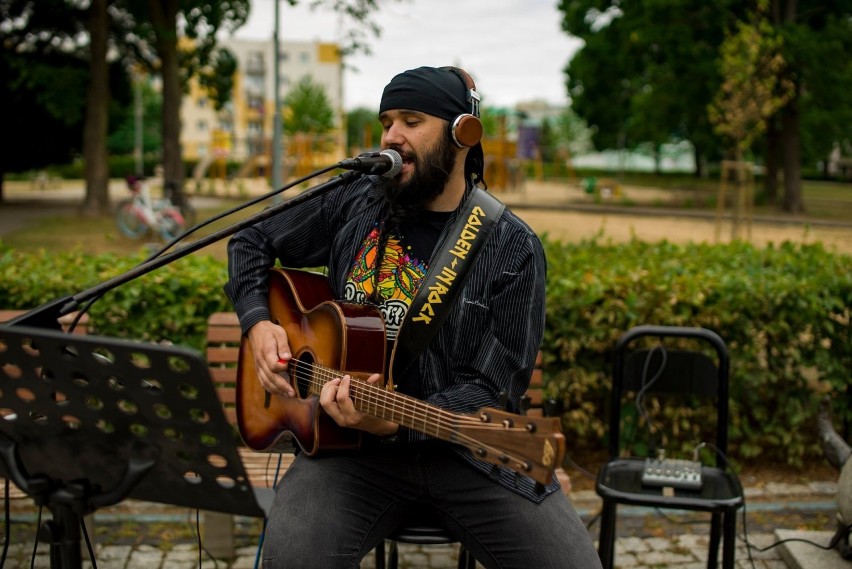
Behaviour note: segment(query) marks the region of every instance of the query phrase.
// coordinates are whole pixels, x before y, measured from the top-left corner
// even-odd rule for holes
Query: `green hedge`
[[[731,455],[740,461],[760,457],[800,464],[808,457],[822,456],[815,433],[817,400],[824,392],[834,395],[837,415],[852,419],[848,397],[852,375],[852,257],[834,254],[817,245],[783,245],[761,249],[742,243],[711,245],[631,242],[617,245],[588,240],[574,245],[544,240],[548,259],[547,324],[543,346],[547,392],[564,404],[563,424],[572,448],[604,448],[605,410],[610,381],[609,354],[617,338],[630,327],[641,324],[702,326],[716,331],[728,344],[732,357]],[[155,342],[168,341],[203,351],[207,316],[213,312],[232,309],[221,288],[227,276],[224,263],[194,254],[107,293],[90,311],[93,333]],[[29,308],[66,295],[80,292],[127,270],[143,260],[141,255],[133,258],[79,253],[24,254],[0,246],[0,308]],[[684,428],[699,417],[686,408],[670,420]]]
[[[95,303],[89,312],[92,333],[115,337],[155,342],[170,342],[204,351],[207,317],[213,312],[232,309],[222,289],[227,273],[225,265],[208,256],[191,255],[116,288]],[[53,299],[80,293],[129,270],[144,260],[143,253],[133,257],[122,257],[111,254],[91,255],[77,252],[56,254],[45,253],[24,254],[8,249],[0,249],[0,307],[18,309],[34,307]]]
[[[807,456],[822,456],[815,433],[817,401],[823,392],[834,395],[837,413],[850,420],[849,389],[852,378],[852,334],[849,321],[852,304],[852,257],[832,254],[819,245],[800,246],[787,243],[762,250],[741,242],[728,245],[702,245],[650,244],[636,240],[626,244],[604,244],[592,241],[576,244],[545,242],[549,262],[547,324],[545,340],[545,376],[549,393],[562,400],[567,411],[562,420],[572,444],[600,448],[606,433],[605,411],[611,371],[607,360],[618,337],[630,327],[642,324],[707,327],[721,335],[731,351],[731,455],[741,459],[764,457],[800,465]]]

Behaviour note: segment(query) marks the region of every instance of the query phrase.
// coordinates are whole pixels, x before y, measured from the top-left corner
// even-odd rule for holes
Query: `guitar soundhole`
[[[302,354],[290,362],[293,367],[295,380],[295,387],[299,397],[304,398],[311,393],[312,375],[314,360],[311,354],[306,352]]]

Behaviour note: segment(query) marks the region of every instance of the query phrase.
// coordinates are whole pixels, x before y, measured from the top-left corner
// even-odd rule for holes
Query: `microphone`
[[[338,163],[339,168],[350,170],[356,170],[364,173],[380,175],[390,178],[395,177],[402,170],[402,157],[397,151],[390,149],[385,149],[380,152],[366,153],[360,155],[354,158],[346,159]]]

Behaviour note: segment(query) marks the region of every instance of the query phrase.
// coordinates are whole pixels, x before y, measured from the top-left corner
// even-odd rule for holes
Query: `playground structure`
[[[264,140],[261,151],[240,157],[233,150],[233,146],[227,134],[222,131],[214,131],[212,139],[211,152],[195,165],[192,176],[196,190],[201,191],[206,183],[211,191],[223,191],[227,194],[234,183],[240,185],[241,181],[262,178],[271,178],[272,152],[270,140]],[[337,162],[345,157],[340,150],[341,146],[335,135],[315,135],[299,133],[285,138],[282,164],[284,180],[297,178]],[[234,163],[239,163],[239,167],[234,171]]]
[[[498,137],[485,137],[482,141],[483,150],[485,159],[484,170],[484,177],[488,184],[490,189],[497,191],[514,192],[523,190],[525,181],[525,174],[522,162],[516,155],[517,143],[504,138]]]
[[[203,193],[205,186],[210,193],[229,195],[235,185],[240,192],[245,181],[271,177],[272,154],[271,141],[265,140],[254,148],[255,152],[245,156],[234,151],[234,147],[247,145],[234,144],[227,132],[217,130],[212,133],[211,152],[195,165],[192,176],[196,191]],[[517,137],[508,133],[506,116],[499,116],[497,135],[484,137],[482,143],[485,160],[484,175],[491,191],[512,193],[525,191],[527,172],[531,170],[536,180],[544,179],[544,163],[537,143],[530,148],[525,148],[525,156],[520,155]],[[291,180],[336,163],[347,156],[378,148],[371,128],[366,127],[359,145],[350,149],[349,153],[344,152],[340,134],[318,135],[299,133],[285,137],[282,163],[284,180]],[[556,152],[550,165],[551,175],[563,174],[572,180],[575,176],[567,150]]]

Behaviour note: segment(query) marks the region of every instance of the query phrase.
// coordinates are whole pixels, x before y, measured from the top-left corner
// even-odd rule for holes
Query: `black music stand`
[[[264,515],[253,492],[203,358],[195,351],[88,335],[70,335],[38,328],[0,326],[0,472],[53,514],[53,520],[39,531],[50,538],[51,567],[81,568],[81,522],[84,515],[127,498],[256,517]]]

